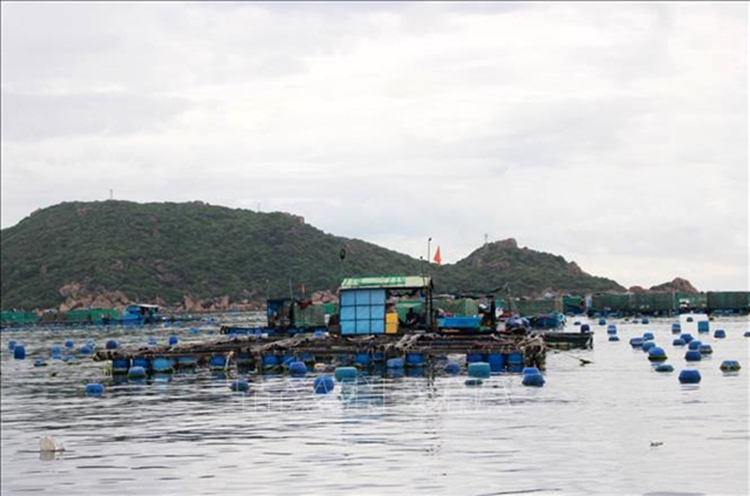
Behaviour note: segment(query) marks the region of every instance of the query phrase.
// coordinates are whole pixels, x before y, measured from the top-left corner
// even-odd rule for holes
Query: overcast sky
[[[682,275],[701,290],[748,289],[748,8],[746,4],[644,3],[484,3],[478,4],[298,3],[2,3],[2,228],[10,227],[35,210],[67,200],[106,200],[112,188],[116,199],[139,201],[204,201],[215,205],[296,213],[328,233],[363,239],[418,257],[440,244],[444,262],[457,262],[488,239],[516,238],[521,246],[561,255],[593,274],[612,278],[624,285],[651,286]]]

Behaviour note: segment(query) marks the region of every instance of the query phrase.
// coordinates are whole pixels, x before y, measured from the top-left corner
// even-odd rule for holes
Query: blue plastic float
[[[671,364],[667,364],[661,363],[653,369],[657,372],[671,372],[675,369],[674,368]]]
[[[541,374],[537,372],[537,373],[524,374],[523,376],[522,383],[524,386],[539,387],[543,386],[545,382],[544,378]]]
[[[714,333],[714,338],[720,338],[718,339],[726,338],[726,334],[725,330],[721,329],[717,329]]]
[[[699,371],[695,369],[686,369],[681,371],[678,378],[680,383],[685,384],[695,384],[700,383],[701,379],[701,375]]]
[[[468,376],[476,378],[489,378],[491,373],[490,364],[485,362],[476,362],[468,365]]]
[[[334,389],[334,382],[333,378],[327,375],[323,375],[315,378],[314,383],[314,390],[316,394],[326,394],[330,392]]]
[[[357,369],[354,367],[337,367],[334,373],[335,379],[340,382],[356,380],[357,376]]]
[[[612,335],[608,337],[608,341],[613,342],[617,342],[620,340],[618,336],[616,335]]]
[[[742,368],[739,362],[735,360],[726,360],[721,363],[720,369],[725,372],[731,372],[738,371]]]
[[[661,362],[666,361],[667,357],[666,353],[662,348],[658,347],[652,347],[649,351],[648,359],[653,362]]]
[[[26,351],[24,346],[20,344],[16,344],[13,350],[14,358],[14,359],[18,360],[22,360],[26,358]]]
[[[298,361],[293,361],[289,366],[289,373],[294,377],[304,377],[307,372],[307,367],[304,362]]]
[[[95,397],[101,397],[105,390],[103,385],[99,383],[90,383],[85,385],[85,392],[86,396]]]
[[[699,361],[702,359],[702,355],[700,351],[698,350],[688,350],[685,355],[685,360],[688,361]]]

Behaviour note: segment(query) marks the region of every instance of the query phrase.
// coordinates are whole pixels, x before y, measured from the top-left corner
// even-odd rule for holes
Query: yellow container
[[[398,326],[399,322],[397,313],[386,313],[386,328],[385,330],[386,334],[396,334],[398,331]]]

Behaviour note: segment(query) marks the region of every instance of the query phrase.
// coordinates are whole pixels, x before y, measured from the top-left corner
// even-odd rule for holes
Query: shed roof
[[[432,279],[428,276],[414,276],[392,275],[390,276],[365,276],[345,278],[342,283],[340,289],[344,290],[353,289],[371,289],[375,288],[396,289],[412,289],[429,287]]]

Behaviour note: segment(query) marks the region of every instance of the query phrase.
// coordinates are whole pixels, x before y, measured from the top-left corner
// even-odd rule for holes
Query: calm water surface
[[[591,323],[596,332],[594,350],[549,353],[545,387],[525,388],[517,374],[494,376],[477,389],[464,386],[465,377],[371,377],[359,384],[338,384],[331,395],[312,395],[312,375],[304,379],[239,374],[251,382],[252,390],[247,396],[229,392],[228,385],[238,372],[218,377],[203,369],[137,384],[115,382],[103,374],[104,364],[84,360],[74,366],[49,359],[49,347],[73,338],[77,347],[93,338],[101,348],[109,337],[138,345],[154,335],[164,342],[174,332],[184,342],[215,338],[218,326],[203,323],[197,336],[186,327],[131,329],[45,329],[5,330],[2,335],[2,493],[101,494],[382,494],[390,492],[402,494],[631,493],[748,494],[748,384],[750,339],[742,336],[750,327],[747,318],[721,318],[711,323],[712,332],[699,337],[715,349],[712,357],[690,366],[684,361],[684,349],[672,347],[671,319],[653,319],[646,325],[616,321],[621,342],[608,343],[605,328]],[[676,369],[673,373],[656,373],[642,351],[630,349],[628,339],[651,330]],[[49,433],[65,445],[67,451],[48,460],[39,457],[39,437]],[[698,367],[704,380],[697,386],[681,386],[676,376],[685,367]],[[107,388],[104,398],[87,398],[82,394],[86,382],[102,382]],[[27,346],[27,360],[15,361],[7,347],[12,338]],[[744,367],[739,374],[725,375],[718,368],[724,359],[738,359]],[[716,328],[726,329],[727,339],[712,338]],[[34,368],[36,358],[45,358],[50,366]],[[594,363],[580,367],[578,356]]]

